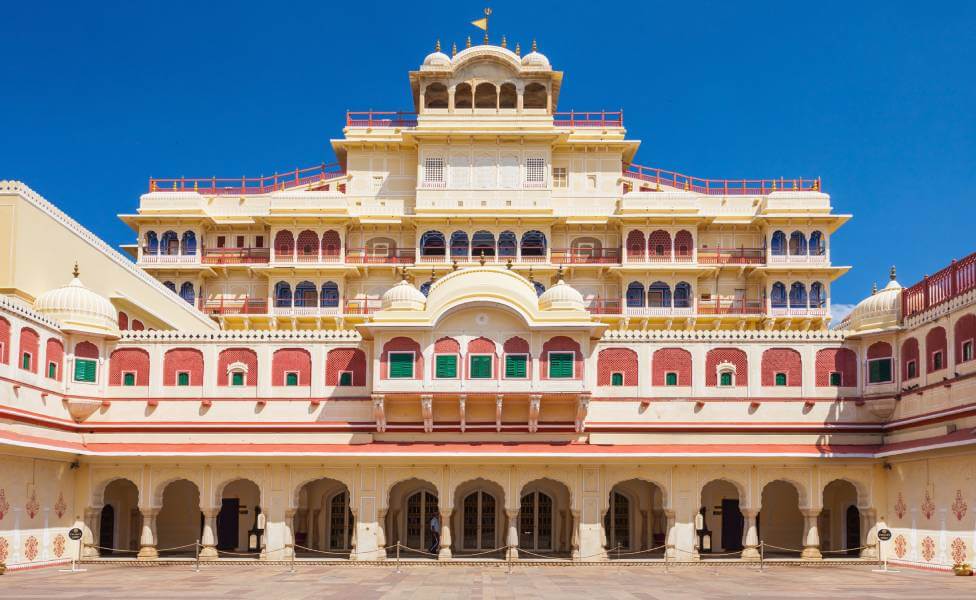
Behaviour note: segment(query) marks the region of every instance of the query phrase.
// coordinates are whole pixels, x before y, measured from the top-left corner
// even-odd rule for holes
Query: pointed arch
[[[770,244],[771,254],[775,256],[786,256],[787,242],[785,233],[781,230],[777,230],[772,235]]]

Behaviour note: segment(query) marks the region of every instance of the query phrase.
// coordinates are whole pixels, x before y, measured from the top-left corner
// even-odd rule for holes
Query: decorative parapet
[[[604,342],[616,342],[693,341],[732,342],[778,342],[782,341],[799,342],[842,342],[852,333],[844,330],[811,330],[807,331],[775,330],[771,331],[761,330],[744,331],[738,330],[607,330],[600,340]]]
[[[914,329],[926,323],[935,321],[961,308],[976,304],[976,288],[950,299],[933,307],[904,318],[903,323],[904,327],[908,329]]]
[[[40,314],[34,311],[21,302],[10,297],[0,296],[0,311],[5,311],[30,320],[36,323],[60,332],[61,327],[60,323],[50,318]]]
[[[121,331],[121,342],[218,342],[245,341],[268,342],[323,341],[351,341],[356,342],[361,341],[362,337],[358,331],[349,329],[334,329],[330,330],[231,330],[200,332],[156,331],[145,330],[137,331]]]

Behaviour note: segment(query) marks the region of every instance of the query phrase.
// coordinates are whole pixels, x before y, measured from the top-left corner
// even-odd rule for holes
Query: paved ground
[[[507,574],[505,567],[409,566],[397,574],[392,567],[300,566],[295,574],[288,573],[286,567],[233,565],[203,567],[199,574],[188,566],[138,567],[91,565],[86,573],[69,574],[50,568],[0,576],[0,598],[59,600],[98,599],[247,599],[382,598],[482,600],[527,599],[643,600],[680,598],[841,599],[950,599],[976,598],[976,577],[963,578],[944,574],[905,570],[898,573],[878,574],[863,566],[837,566],[828,568],[772,567],[761,573],[746,567],[683,567],[666,574],[661,567],[516,567],[513,574]]]

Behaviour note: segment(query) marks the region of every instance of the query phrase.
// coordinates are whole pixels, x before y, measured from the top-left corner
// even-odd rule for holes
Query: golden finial
[[[479,262],[481,266],[485,266],[486,260],[484,250],[481,250],[480,253]]]
[[[507,40],[505,35],[503,35],[501,39],[501,47],[503,48],[507,48]]]
[[[458,263],[457,259],[453,259],[452,262],[452,271],[456,271],[458,268]]]
[[[537,50],[537,44],[535,39],[533,39],[531,49],[532,52],[536,52]]]
[[[466,43],[466,48],[470,48],[472,44],[470,35],[469,37],[468,35]]]
[[[436,272],[434,267],[432,267],[430,277],[430,281],[433,282],[436,280]]]
[[[561,281],[564,279],[563,274],[563,266],[564,265],[560,264],[557,271],[557,282]]]
[[[75,262],[72,274],[74,278],[78,278],[80,274],[80,272],[78,262]]]
[[[517,56],[521,56],[520,44],[518,43],[517,43],[515,48],[515,52]]]
[[[894,281],[896,278],[896,267],[892,264],[889,274],[890,280]]]
[[[776,191],[777,187],[776,184],[776,180],[772,180],[772,184],[771,191]]]
[[[873,281],[872,286],[871,294],[872,296],[875,295],[877,292],[877,283]]]
[[[506,268],[507,270],[511,270],[513,265],[513,262],[511,257],[509,257],[506,262]]]
[[[436,42],[435,48],[435,52],[441,52],[441,44],[439,38]]]
[[[400,271],[402,281],[407,281],[408,277],[405,267],[401,266]]]
[[[813,191],[819,191],[820,187],[820,182],[819,178],[818,178],[814,180],[813,187]]]
[[[457,55],[457,47],[456,43],[452,43],[452,48],[451,53],[452,57]]]
[[[533,268],[530,264],[528,275],[529,282],[530,281],[534,281]]]

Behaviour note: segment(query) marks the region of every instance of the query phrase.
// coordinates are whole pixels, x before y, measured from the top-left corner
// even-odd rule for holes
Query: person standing
[[[428,551],[432,554],[437,554],[439,550],[440,540],[441,526],[438,515],[434,514],[431,518],[429,523],[431,534],[431,543]]]

